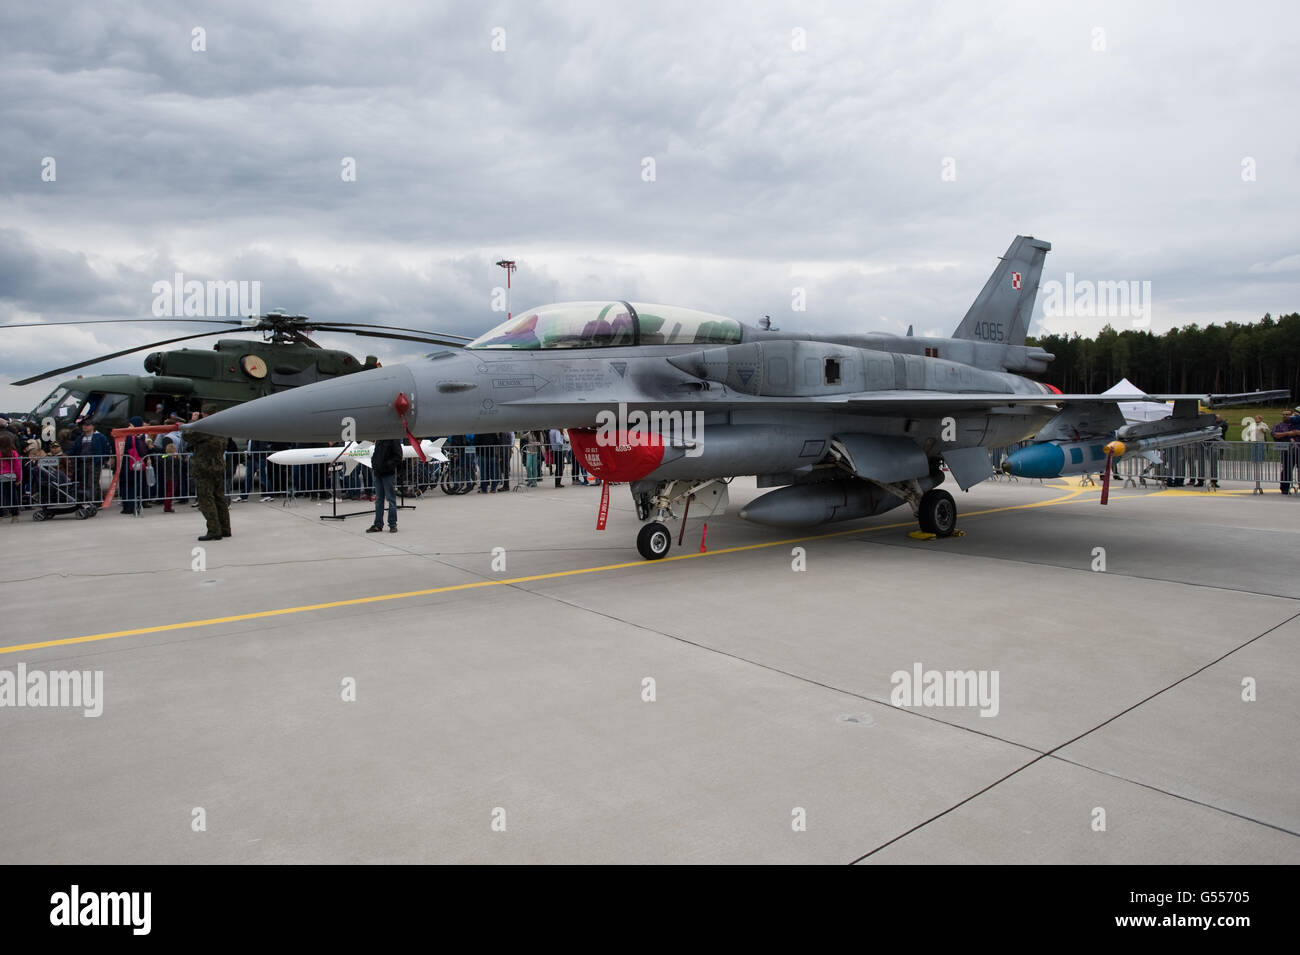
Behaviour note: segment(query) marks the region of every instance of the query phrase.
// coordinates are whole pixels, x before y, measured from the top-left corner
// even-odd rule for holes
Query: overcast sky
[[[1052,241],[1043,281],[1151,281],[1154,330],[1300,310],[1300,250],[1295,39],[1300,20],[1294,3],[516,3],[101,3],[4,4],[0,29],[0,323],[151,317],[155,282],[172,278],[261,281],[261,305],[331,320],[382,322],[475,336],[504,318],[491,309],[502,256],[517,259],[513,308],[577,298],[678,303],[798,330],[951,332],[1016,233]],[[58,380],[17,389],[7,382],[93,354],[194,330],[194,326],[97,326],[0,330],[0,410],[31,408]],[[424,351],[322,335],[320,342],[392,361]],[[1095,334],[1106,317],[1052,317],[1047,329]],[[141,371],[142,353],[86,372]],[[793,289],[805,289],[807,311],[792,311]],[[343,179],[346,158],[355,160],[355,182]]]

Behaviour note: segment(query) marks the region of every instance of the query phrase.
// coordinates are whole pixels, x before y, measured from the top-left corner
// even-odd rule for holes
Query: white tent
[[[1159,420],[1172,414],[1172,403],[1132,402],[1119,401],[1118,406],[1125,419],[1129,422]],[[1138,395],[1145,394],[1125,377],[1102,394],[1109,397],[1116,397],[1126,395]]]

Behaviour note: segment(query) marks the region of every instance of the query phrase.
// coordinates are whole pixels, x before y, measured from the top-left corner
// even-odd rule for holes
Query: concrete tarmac
[[[909,510],[798,534],[748,525],[733,515],[756,492],[752,480],[735,481],[730,515],[709,520],[704,554],[696,518],[667,561],[642,562],[635,550],[636,521],[626,487],[614,488],[608,529],[594,531],[599,488],[545,486],[503,495],[425,496],[400,513],[399,533],[364,534],[369,517],[322,522],[328,503],[234,504],[232,539],[201,545],[202,521],[193,509],[1,525],[0,574],[7,611],[0,670],[102,672],[102,715],[71,707],[0,706],[0,863],[557,862],[809,862],[1298,863],[1300,851],[1300,499],[1276,493],[1114,490],[1108,507],[1071,482],[988,482],[957,498],[964,537],[918,541]],[[890,703],[917,671],[972,671],[990,692],[982,702],[949,694]]]

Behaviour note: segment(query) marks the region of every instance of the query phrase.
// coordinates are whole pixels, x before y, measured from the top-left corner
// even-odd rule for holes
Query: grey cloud
[[[1297,142],[1284,118],[1299,91],[1285,40],[1299,19],[1288,4],[1263,4],[1252,17],[1226,16],[1213,4],[1066,7],[941,3],[799,8],[776,4],[534,5],[276,5],[241,1],[216,5],[107,3],[8,7],[0,15],[0,260],[0,306],[49,318],[137,314],[149,304],[149,283],[178,269],[199,278],[260,278],[265,302],[322,319],[386,321],[475,335],[499,318],[486,307],[502,253],[519,259],[515,304],[603,296],[687,304],[790,326],[950,331],[1015,233],[1034,233],[1055,243],[1043,278],[1152,279],[1162,323],[1293,308],[1300,280],[1285,262],[1296,254]],[[809,312],[790,313],[791,286],[808,286]],[[40,160],[56,157],[58,182],[41,182]],[[207,52],[190,51],[192,27],[207,30]],[[342,157],[357,159],[357,182],[340,180]],[[1242,157],[1258,162],[1258,181],[1241,181]],[[489,49],[493,27],[506,29],[507,52]],[[807,51],[790,48],[793,28],[807,30]],[[642,157],[656,160],[656,181],[641,180]],[[1106,29],[1107,51],[1091,50],[1094,27]],[[940,179],[943,158],[956,161],[956,181]]]

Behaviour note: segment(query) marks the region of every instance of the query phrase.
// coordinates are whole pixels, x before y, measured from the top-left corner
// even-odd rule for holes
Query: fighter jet
[[[760,488],[772,489],[740,510],[741,518],[781,528],[864,518],[908,503],[924,531],[943,538],[954,533],[958,512],[952,495],[938,487],[947,473],[965,490],[993,474],[987,449],[1025,441],[1079,400],[1096,404],[1097,395],[1066,395],[1024,376],[1045,372],[1054,355],[1024,343],[1049,242],[1017,235],[950,339],[874,333],[818,335],[751,326],[729,317],[673,306],[613,301],[568,302],[531,309],[511,317],[460,350],[443,348],[412,364],[383,367],[265,397],[205,418],[193,427],[222,435],[293,441],[335,441],[346,428],[369,439],[568,427],[578,461],[603,482],[598,527],[603,529],[610,483],[628,483],[642,527],[637,548],[646,559],[664,558],[672,545],[667,520],[706,517],[727,505],[727,485],[734,476],[755,475]]]

